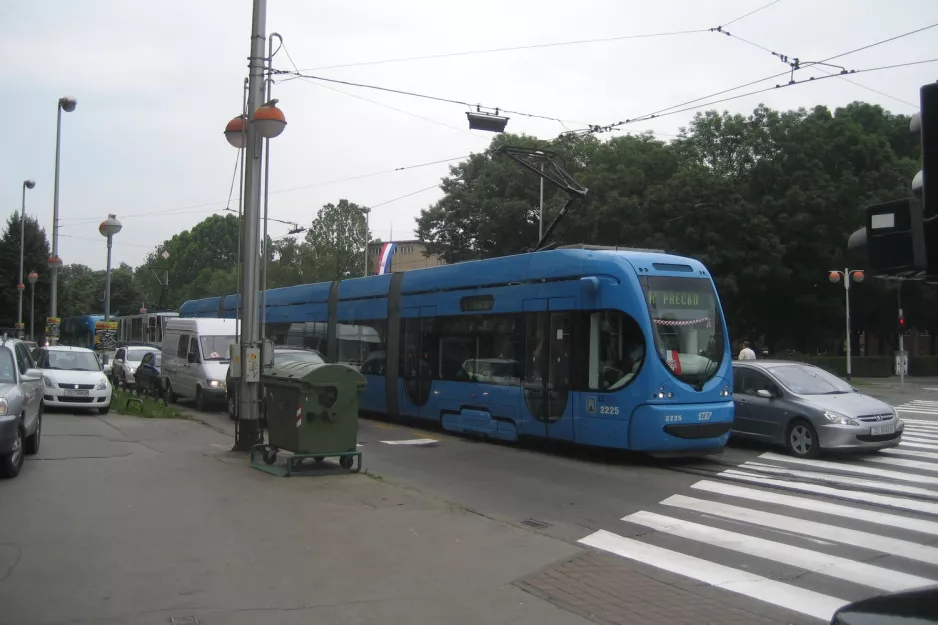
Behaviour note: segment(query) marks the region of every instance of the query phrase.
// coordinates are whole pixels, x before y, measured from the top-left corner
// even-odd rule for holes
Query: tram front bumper
[[[729,438],[734,416],[734,406],[732,401],[688,404],[642,404],[633,411],[630,422],[630,448],[637,451],[660,452],[668,454],[686,452],[692,455],[718,452],[722,450]]]

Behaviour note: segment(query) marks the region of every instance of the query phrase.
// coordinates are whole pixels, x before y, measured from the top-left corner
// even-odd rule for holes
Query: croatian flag
[[[396,244],[392,243],[384,243],[378,257],[378,261],[376,275],[381,275],[386,274],[391,267],[391,258]]]

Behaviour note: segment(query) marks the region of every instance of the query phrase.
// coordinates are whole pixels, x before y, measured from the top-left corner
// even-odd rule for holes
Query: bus
[[[177,312],[152,312],[120,316],[115,318],[118,323],[118,343],[129,343],[133,342],[144,343],[161,346],[166,322],[170,319],[178,316]]]
[[[697,260],[655,251],[576,245],[531,253],[355,279],[274,289],[266,293],[267,336],[315,341],[329,361],[338,361],[357,348],[367,385],[360,398],[361,411],[428,420],[456,433],[474,433],[509,442],[526,436],[560,440],[582,445],[632,450],[662,455],[699,455],[721,451],[728,439],[734,416],[730,346],[719,298],[708,270]],[[185,302],[178,311],[182,317],[234,317],[239,307],[237,294]]]
[[[95,349],[95,322],[104,321],[104,315],[82,315],[63,318],[60,325],[60,333],[58,343],[62,345],[91,349]]]

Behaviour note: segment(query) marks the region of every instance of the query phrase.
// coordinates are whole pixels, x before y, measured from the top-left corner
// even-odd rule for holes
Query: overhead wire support
[[[557,225],[562,221],[576,200],[585,200],[588,194],[588,189],[577,181],[558,161],[560,156],[554,152],[547,150],[517,146],[501,145],[493,152],[493,156],[502,154],[509,157],[544,180],[552,184],[568,194],[568,199],[531,251],[535,252],[545,247],[545,242],[549,239]]]

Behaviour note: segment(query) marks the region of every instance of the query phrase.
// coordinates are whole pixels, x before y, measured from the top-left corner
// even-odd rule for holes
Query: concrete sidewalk
[[[199,623],[238,624],[332,623],[433,624],[445,623],[582,624],[589,621],[521,590],[511,582],[579,552],[576,547],[496,522],[367,475],[277,478],[250,468],[244,455],[227,452],[232,440],[195,422],[47,414],[40,456],[29,459],[18,479],[0,483],[0,623],[13,625],[67,623],[166,624],[173,617],[197,617]]]

